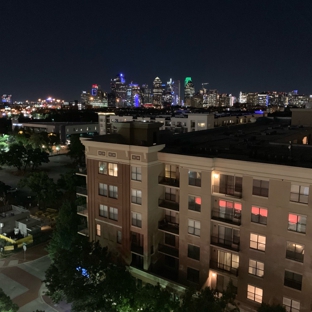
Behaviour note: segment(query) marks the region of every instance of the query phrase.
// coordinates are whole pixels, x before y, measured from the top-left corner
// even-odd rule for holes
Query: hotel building
[[[292,127],[270,121],[255,123],[175,135],[165,140],[160,137],[159,124],[155,122],[130,122],[116,123],[116,133],[82,140],[86,150],[87,173],[78,173],[86,176],[86,189],[77,189],[77,194],[86,198],[86,206],[78,206],[78,212],[85,221],[80,234],[89,236],[89,240],[99,240],[102,245],[123,256],[135,276],[143,281],[163,284],[181,293],[186,285],[199,288],[207,286],[223,291],[231,279],[237,290],[236,298],[241,310],[255,311],[261,302],[283,304],[288,311],[311,312],[312,272],[312,194],[309,190],[312,184],[311,139],[312,128]]]

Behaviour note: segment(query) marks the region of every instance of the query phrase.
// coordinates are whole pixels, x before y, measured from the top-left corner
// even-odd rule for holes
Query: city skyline
[[[262,1],[231,3],[227,1],[199,1],[190,8],[186,2],[168,3],[160,0],[157,4],[141,4],[120,0],[118,4],[95,1],[91,5],[84,0],[63,3],[34,1],[30,3],[19,1],[3,3],[1,11],[7,15],[7,21],[1,25],[4,45],[0,62],[1,75],[0,82],[1,93],[12,94],[14,100],[28,99],[33,100],[44,95],[71,100],[77,99],[82,91],[94,83],[100,84],[104,90],[108,90],[110,79],[118,73],[123,72],[128,82],[132,81],[151,85],[156,76],[164,80],[171,78],[182,81],[187,76],[192,76],[197,91],[203,82],[209,82],[209,88],[238,95],[239,91],[262,91],[266,90],[289,91],[296,89],[305,94],[311,94],[312,66],[310,59],[312,25],[309,19],[309,14],[312,10],[312,4],[306,0],[295,3],[277,1]]]

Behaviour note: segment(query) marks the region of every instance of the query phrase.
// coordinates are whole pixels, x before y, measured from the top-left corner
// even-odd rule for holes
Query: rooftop
[[[172,136],[166,145],[162,152],[169,153],[212,158],[216,157],[221,158],[266,163],[312,168],[312,127],[298,127],[290,126],[286,123],[282,121],[276,121],[263,118],[259,118],[257,122],[228,127],[223,127],[207,130],[193,132]]]

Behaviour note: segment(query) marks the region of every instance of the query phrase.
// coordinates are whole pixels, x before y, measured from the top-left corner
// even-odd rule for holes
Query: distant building
[[[81,104],[85,106],[90,106],[94,108],[108,107],[108,101],[107,94],[103,92],[100,86],[101,85],[93,84],[90,93],[86,91],[83,91],[81,95]]]
[[[186,106],[190,106],[191,104],[191,100],[192,98],[195,94],[195,88],[191,77],[187,77],[185,78],[184,87],[184,102]]]
[[[153,82],[153,104],[156,106],[160,107],[162,104],[162,97],[163,93],[162,82],[159,77],[156,77]]]
[[[112,92],[115,97],[115,106],[118,107],[123,107],[127,106],[127,90],[126,81],[124,75],[120,73],[121,74],[117,74],[115,78],[111,79],[111,88]]]
[[[243,104],[247,103],[247,96],[248,94],[244,92],[240,91],[239,96],[239,103]]]

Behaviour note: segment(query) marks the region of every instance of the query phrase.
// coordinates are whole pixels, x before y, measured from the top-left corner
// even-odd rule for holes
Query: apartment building
[[[310,136],[312,128],[293,128],[269,121],[235,126],[229,129],[220,128],[174,136],[162,145],[159,135],[159,125],[147,122],[137,122],[119,123],[116,134],[83,140],[86,150],[87,169],[86,180],[88,192],[76,192],[88,199],[85,209],[77,208],[79,213],[85,218],[85,227],[79,232],[121,254],[130,266],[133,274],[142,280],[154,283],[158,282],[180,292],[183,285],[200,288],[207,286],[223,291],[231,279],[237,290],[237,300],[241,308],[256,310],[261,302],[283,304],[288,311],[311,311],[312,271],[311,265],[312,249],[311,241],[312,233],[312,195],[310,191],[312,172]]]

